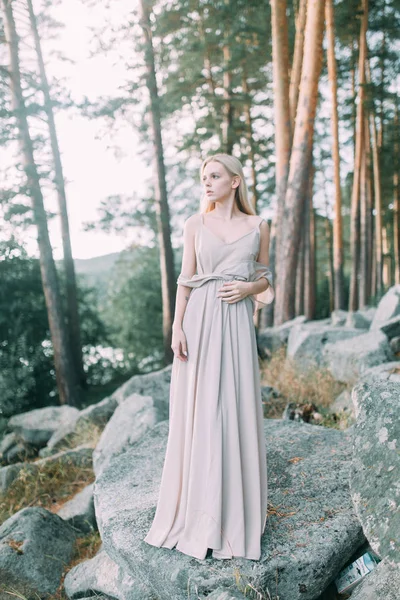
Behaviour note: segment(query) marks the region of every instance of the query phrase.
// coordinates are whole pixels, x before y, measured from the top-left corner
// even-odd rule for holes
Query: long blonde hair
[[[225,153],[219,153],[208,157],[203,162],[200,169],[200,180],[202,181],[203,172],[206,165],[212,161],[218,162],[224,166],[232,177],[235,176],[240,176],[240,184],[235,190],[235,201],[240,211],[250,215],[256,215],[255,211],[249,200],[247,187],[244,176],[242,165],[239,160],[235,157]],[[200,213],[207,213],[215,209],[215,202],[208,203],[206,198],[202,198],[200,205]]]

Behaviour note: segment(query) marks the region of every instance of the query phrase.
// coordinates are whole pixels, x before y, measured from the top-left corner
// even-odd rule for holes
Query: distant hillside
[[[88,286],[96,288],[98,291],[100,299],[106,291],[108,282],[111,274],[120,255],[120,253],[116,252],[88,259],[75,259],[74,262],[77,275],[79,279],[84,279],[84,280]]]

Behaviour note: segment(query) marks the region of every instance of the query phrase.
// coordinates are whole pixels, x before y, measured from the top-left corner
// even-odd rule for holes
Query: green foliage
[[[163,350],[162,322],[161,279],[160,273],[158,248],[136,247],[123,253],[116,266],[115,271],[109,283],[108,294],[105,308],[102,315],[107,325],[111,331],[110,336],[113,346],[123,350],[125,363],[130,371],[137,370],[151,371],[162,366]]]

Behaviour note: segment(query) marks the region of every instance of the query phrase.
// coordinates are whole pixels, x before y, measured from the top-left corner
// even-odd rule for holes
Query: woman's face
[[[214,161],[210,161],[205,167],[203,171],[202,179],[205,195],[209,203],[218,201],[222,202],[230,198],[234,193],[240,182],[239,176],[232,177],[221,163]]]

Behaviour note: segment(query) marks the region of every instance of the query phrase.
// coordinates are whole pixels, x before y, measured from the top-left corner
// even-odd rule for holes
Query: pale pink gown
[[[257,261],[260,243],[260,220],[256,227],[232,242],[225,243],[202,223],[196,235],[197,274],[190,278],[179,275],[177,282],[192,287],[182,323],[188,346],[188,362],[183,362],[174,357],[170,387],[169,432],[157,506],[154,519],[144,541],[158,547],[174,548],[199,559],[204,559],[208,548],[212,549],[212,557],[219,559],[241,557],[256,560],[260,558],[261,536],[265,529],[267,514],[267,468],[259,369],[253,312],[274,300],[271,269]],[[265,276],[270,284],[267,291],[229,305],[216,295],[224,280],[236,279],[253,281]]]

